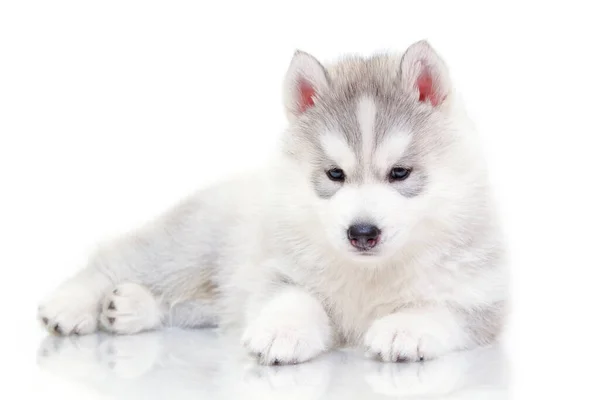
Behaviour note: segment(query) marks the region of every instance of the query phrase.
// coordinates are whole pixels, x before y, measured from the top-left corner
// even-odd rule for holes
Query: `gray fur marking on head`
[[[360,184],[368,180],[384,181],[387,177],[375,172],[369,163],[375,153],[390,135],[411,133],[411,141],[404,155],[397,160],[397,164],[412,168],[413,172],[407,181],[394,183],[393,186],[402,196],[413,197],[421,193],[426,186],[427,178],[423,159],[425,155],[443,146],[447,140],[441,134],[439,117],[432,107],[418,102],[402,89],[400,82],[400,57],[392,55],[379,55],[368,58],[350,57],[328,67],[326,72],[329,79],[329,88],[318,94],[314,106],[307,110],[298,120],[293,133],[296,147],[300,141],[309,154],[310,162],[315,165],[311,180],[318,197],[326,199],[332,197],[342,185],[328,180],[324,173],[331,163],[321,144],[321,137],[328,132],[339,132],[354,154],[357,162],[356,169],[347,179],[347,184]],[[356,113],[358,102],[365,97],[371,99],[375,103],[376,111],[372,138],[364,138],[360,129]],[[374,140],[369,146],[370,154],[364,154],[364,140]]]

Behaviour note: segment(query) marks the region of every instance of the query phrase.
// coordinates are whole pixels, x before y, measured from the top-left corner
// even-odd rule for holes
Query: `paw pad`
[[[132,334],[158,326],[160,324],[161,312],[157,301],[148,289],[138,284],[130,283],[124,283],[109,292],[102,303],[102,308],[99,320],[104,329],[110,332],[121,334]]]

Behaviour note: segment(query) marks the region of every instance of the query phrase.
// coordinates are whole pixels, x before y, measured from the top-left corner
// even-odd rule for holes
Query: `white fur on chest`
[[[332,264],[311,275],[304,275],[304,281],[298,283],[322,300],[340,340],[351,345],[359,342],[373,321],[404,308],[453,304],[468,308],[481,304],[490,303],[502,296],[501,287],[495,288],[497,280],[494,272],[486,272],[479,274],[467,274],[455,265],[445,265],[425,264],[418,262],[403,265],[399,262],[394,264],[379,266],[374,268],[346,263]]]

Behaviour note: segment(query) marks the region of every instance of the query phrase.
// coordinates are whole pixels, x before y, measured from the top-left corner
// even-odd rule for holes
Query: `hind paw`
[[[102,326],[107,331],[119,334],[131,334],[156,328],[161,324],[162,313],[160,305],[158,301],[148,289],[140,285],[132,283],[126,283],[119,285],[105,297],[99,319]]]
[[[95,296],[83,288],[72,286],[66,286],[61,288],[48,299],[41,304],[38,309],[38,319],[49,332],[56,335],[88,334],[97,330],[98,302]]]

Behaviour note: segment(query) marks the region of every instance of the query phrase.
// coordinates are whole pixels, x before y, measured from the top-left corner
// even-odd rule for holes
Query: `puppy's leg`
[[[200,327],[213,326],[217,324],[217,317],[214,306],[210,300],[191,300],[173,304],[169,304],[162,296],[155,296],[147,287],[134,283],[122,283],[106,295],[103,301],[99,319],[100,325],[104,330],[118,334],[131,334],[170,326],[177,327]]]
[[[146,259],[147,255],[143,248],[138,247],[139,234],[123,237],[111,243],[106,244],[93,254],[85,268],[63,283],[48,298],[43,301],[38,310],[38,317],[50,332],[61,335],[86,334],[96,331],[98,324],[98,319],[104,297],[113,291],[118,283],[135,279],[136,271],[135,266],[142,270],[150,267]],[[148,235],[150,232],[138,233]]]
[[[469,349],[475,346],[491,343],[499,333],[502,324],[504,307],[502,303],[478,307],[470,311],[439,306],[425,309],[409,309],[400,311],[374,321],[364,337],[364,342],[367,352],[387,362],[414,361],[433,359],[453,351]]]
[[[143,331],[155,329],[162,325],[162,320],[166,312],[166,308],[159,298],[157,298],[144,286],[134,283],[124,283],[116,286],[103,300],[99,321],[103,329],[107,331],[119,334],[132,334]]]
[[[110,277],[94,268],[90,267],[81,271],[60,285],[51,296],[43,301],[38,310],[38,317],[44,326],[52,333],[60,335],[81,334],[88,334],[94,332],[97,328],[97,323],[100,301],[105,292],[113,285]]]
[[[256,356],[262,364],[291,364],[306,361],[327,350],[331,344],[331,330],[329,318],[319,301],[307,292],[295,287],[286,287],[281,289],[266,302],[254,320],[249,322],[241,341],[248,351]]]
[[[160,326],[163,310],[149,291],[158,294],[168,303],[174,299],[180,301],[194,298],[195,293],[210,285],[211,275],[215,265],[206,265],[206,260],[217,258],[213,243],[201,238],[224,237],[223,233],[212,231],[220,224],[207,222],[208,216],[214,213],[201,206],[203,199],[193,197],[146,226],[103,247],[91,258],[86,268],[60,286],[39,308],[39,318],[50,332],[63,335],[92,333],[97,329],[99,319],[104,327],[114,332],[131,333]],[[121,288],[120,283],[131,283]],[[218,220],[219,215],[211,217]]]

